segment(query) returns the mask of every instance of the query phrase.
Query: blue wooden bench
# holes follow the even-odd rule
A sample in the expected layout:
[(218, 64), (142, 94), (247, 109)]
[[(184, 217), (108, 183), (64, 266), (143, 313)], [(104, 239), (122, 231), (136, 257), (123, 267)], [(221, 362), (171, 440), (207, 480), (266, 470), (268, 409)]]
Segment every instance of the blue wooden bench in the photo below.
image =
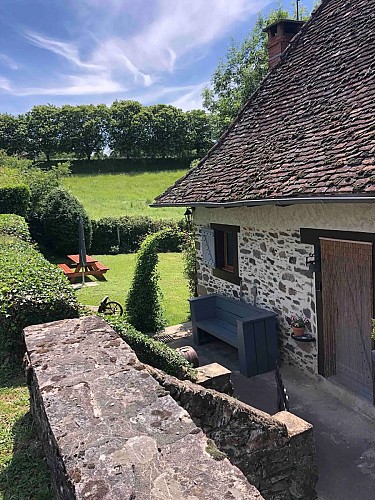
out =
[(278, 353), (276, 327), (276, 314), (244, 302), (216, 294), (212, 294), (190, 299), (190, 304), (194, 343), (198, 345), (209, 340), (211, 335), (238, 349), (240, 373), (248, 377), (275, 369)]

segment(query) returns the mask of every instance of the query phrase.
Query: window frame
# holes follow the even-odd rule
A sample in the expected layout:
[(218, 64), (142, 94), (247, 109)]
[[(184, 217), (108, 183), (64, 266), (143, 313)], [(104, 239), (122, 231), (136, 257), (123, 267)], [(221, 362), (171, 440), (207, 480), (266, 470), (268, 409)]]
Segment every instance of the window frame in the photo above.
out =
[[(240, 231), (240, 226), (218, 224), (210, 223), (210, 228), (214, 230), (215, 252), (215, 268), (213, 268), (213, 274), (214, 276), (240, 286), (241, 280), (239, 274), (239, 261), (238, 256), (239, 252), (238, 245), (238, 234)], [(233, 255), (233, 265), (228, 264), (227, 259), (228, 252), (227, 251), (228, 240), (226, 236), (229, 232), (233, 237), (232, 249)]]

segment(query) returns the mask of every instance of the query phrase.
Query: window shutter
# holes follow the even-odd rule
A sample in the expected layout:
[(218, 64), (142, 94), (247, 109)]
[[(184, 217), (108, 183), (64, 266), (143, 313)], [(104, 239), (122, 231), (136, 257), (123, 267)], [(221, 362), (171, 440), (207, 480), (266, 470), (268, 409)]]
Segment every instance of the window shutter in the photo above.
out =
[(203, 263), (208, 266), (213, 268), (216, 267), (215, 262), (215, 235), (214, 230), (210, 229), (202, 229), (202, 249)]

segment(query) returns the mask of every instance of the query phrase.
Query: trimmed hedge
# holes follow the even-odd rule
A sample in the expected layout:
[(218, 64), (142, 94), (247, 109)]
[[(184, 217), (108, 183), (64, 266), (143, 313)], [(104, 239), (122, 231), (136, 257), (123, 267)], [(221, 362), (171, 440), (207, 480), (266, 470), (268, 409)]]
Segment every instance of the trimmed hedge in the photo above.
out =
[(30, 199), (30, 191), (29, 187), (25, 184), (19, 184), (0, 186), (0, 213), (13, 213), (22, 216), (26, 215)]
[(184, 235), (182, 231), (184, 228), (184, 221), (177, 223), (166, 220), (154, 220), (146, 216), (123, 216), (119, 218), (107, 217), (96, 221), (92, 220), (92, 236), (91, 251), (93, 254), (124, 253), (130, 253), (138, 251), (142, 242), (147, 235), (169, 228), (173, 230), (175, 234), (169, 233), (165, 236), (165, 241), (160, 241), (159, 252), (179, 252), (184, 241)]
[(46, 199), (46, 209), (43, 217), (45, 234), (47, 243), (50, 248), (59, 255), (78, 253), (79, 249), (79, 243), (78, 222), (79, 216), (82, 216), (85, 234), (86, 246), (88, 251), (91, 245), (92, 229), (91, 222), (87, 215), (83, 206), (71, 193), (64, 188), (60, 187), (54, 189)]
[(23, 352), (24, 346), (22, 338), (22, 330), (25, 326), (69, 318), (75, 318), (79, 316), (79, 305), (72, 288), (63, 274), (55, 265), (51, 264), (30, 244), (14, 237), (0, 235), (0, 266), (2, 273), (0, 284), (0, 346), (8, 351), (13, 351), (19, 354)]
[(148, 364), (182, 380), (188, 379), (195, 382), (197, 378), (197, 371), (175, 350), (163, 343), (155, 340), (140, 332), (126, 322), (126, 320), (120, 317), (114, 317), (102, 316), (107, 322), (123, 339), (134, 351), (141, 362)]
[(12, 214), (0, 214), (0, 235), (4, 235), (13, 236), (17, 237), (24, 241), (29, 242), (31, 241), (31, 238), (28, 226), (24, 218), (18, 215)]

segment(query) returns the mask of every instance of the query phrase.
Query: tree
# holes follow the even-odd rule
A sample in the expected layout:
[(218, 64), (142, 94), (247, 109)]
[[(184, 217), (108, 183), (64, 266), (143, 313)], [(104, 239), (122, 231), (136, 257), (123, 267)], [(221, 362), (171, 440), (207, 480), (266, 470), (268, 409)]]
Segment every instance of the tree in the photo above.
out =
[(38, 155), (43, 152), (48, 162), (53, 155), (57, 153), (60, 149), (59, 108), (53, 105), (48, 104), (35, 106), (25, 116), (27, 132), (27, 149), (30, 156), (34, 158), (38, 156)]
[(99, 105), (84, 105), (74, 106), (66, 105), (62, 106), (60, 113), (60, 118), (61, 150), (67, 153), (74, 152), (77, 158), (82, 158), (91, 159), (93, 153), (101, 154), (106, 144), (106, 127), (108, 119), (108, 109), (104, 104)]
[(16, 117), (8, 114), (0, 114), (0, 149), (4, 150), (8, 155), (21, 154), (25, 152), (27, 148), (26, 134), (26, 130), (24, 118), (22, 115)]
[(189, 155), (195, 156), (199, 158), (203, 157), (212, 146), (213, 142), (211, 125), (209, 116), (202, 110), (193, 110), (186, 112), (186, 128), (187, 126), (186, 135), (186, 153)]
[(211, 79), (211, 87), (203, 88), (203, 105), (211, 114), (214, 133), (217, 138), (227, 128), (240, 109), (256, 89), (267, 73), (268, 67), (267, 35), (262, 31), (266, 26), (280, 19), (290, 18), (290, 14), (279, 6), (277, 10), (273, 11), (266, 19), (259, 15), (254, 27), (244, 41), (240, 44), (233, 39), (228, 49), (225, 59), (220, 61)]
[(137, 124), (134, 123), (136, 115), (142, 111), (143, 107), (138, 101), (115, 101), (110, 108), (110, 116), (108, 120), (108, 126), (109, 146), (114, 154), (115, 155), (124, 155), (128, 158), (133, 158), (138, 155), (139, 141), (139, 132)]
[(182, 156), (185, 148), (186, 140), (186, 121), (183, 111), (171, 105), (158, 104), (148, 107), (153, 116), (150, 143), (151, 148), (150, 152), (152, 157), (170, 158)]

